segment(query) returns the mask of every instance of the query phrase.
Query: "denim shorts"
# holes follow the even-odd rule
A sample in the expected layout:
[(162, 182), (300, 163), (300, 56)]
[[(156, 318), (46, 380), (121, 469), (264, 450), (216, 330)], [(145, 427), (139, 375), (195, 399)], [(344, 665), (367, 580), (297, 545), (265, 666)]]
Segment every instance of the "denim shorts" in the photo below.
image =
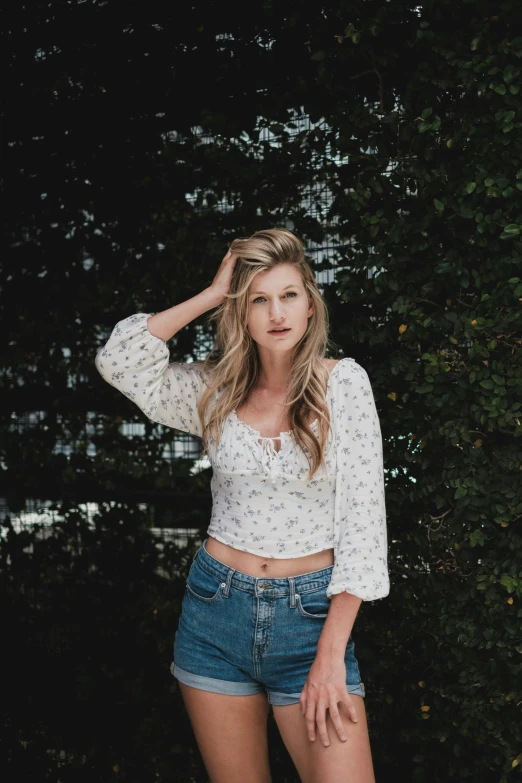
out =
[[(182, 683), (204, 690), (231, 695), (251, 695), (265, 690), (272, 705), (285, 705), (297, 703), (316, 655), (318, 642), (330, 604), (326, 589), (331, 579), (333, 566), (293, 577), (275, 578), (254, 577), (232, 568), (213, 557), (206, 551), (205, 540), (193, 559), (187, 578), (181, 613), (174, 640), (174, 658), (170, 670), (173, 676)], [(347, 692), (365, 697), (365, 692), (354, 651), (354, 641), (350, 634), (345, 654)]]

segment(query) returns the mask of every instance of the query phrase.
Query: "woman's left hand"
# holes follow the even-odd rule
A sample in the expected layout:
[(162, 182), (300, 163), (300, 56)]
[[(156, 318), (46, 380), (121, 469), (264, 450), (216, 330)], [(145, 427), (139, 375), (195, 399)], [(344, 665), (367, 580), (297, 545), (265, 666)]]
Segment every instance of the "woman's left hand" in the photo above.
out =
[(358, 722), (356, 710), (352, 697), (348, 694), (346, 682), (346, 665), (343, 659), (334, 660), (326, 658), (316, 658), (311, 668), (299, 699), (302, 712), (306, 719), (309, 740), (313, 741), (316, 737), (316, 727), (322, 742), (326, 746), (330, 744), (326, 723), (326, 709), (329, 709), (331, 719), (339, 736), (342, 741), (346, 740), (346, 735), (338, 708), (339, 701), (343, 704), (352, 721)]

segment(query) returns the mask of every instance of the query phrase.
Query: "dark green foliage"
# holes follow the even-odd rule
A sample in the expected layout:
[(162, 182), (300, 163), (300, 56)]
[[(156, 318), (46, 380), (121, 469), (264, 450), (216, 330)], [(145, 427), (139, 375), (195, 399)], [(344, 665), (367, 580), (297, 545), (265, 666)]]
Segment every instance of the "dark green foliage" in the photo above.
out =
[[(112, 767), (119, 766), (124, 780), (145, 780), (153, 766), (166, 781), (177, 766), (190, 773), (190, 754), (179, 754), (179, 746), (193, 746), (168, 663), (171, 657), (171, 639), (179, 612), (187, 557), (167, 542), (161, 555), (142, 515), (127, 505), (110, 509), (102, 506), (92, 522), (76, 511), (66, 512), (64, 521), (55, 523), (48, 538), (34, 535), (34, 531), (17, 535), (9, 527), (2, 548), (2, 618), (9, 631), (4, 660), (5, 671), (16, 675), (16, 684), (5, 692), (2, 707), (7, 730), (1, 734), (15, 773), (11, 779), (38, 780), (117, 780)], [(61, 750), (71, 754), (62, 768), (58, 761)], [(175, 565), (183, 570), (175, 577)]]
[[(9, 74), (4, 104), (4, 194), (8, 239), (2, 270), (2, 316), (7, 347), (2, 354), (2, 496), (12, 514), (21, 514), (35, 497), (50, 500), (61, 519), (43, 540), (34, 528), (17, 534), (7, 525), (0, 549), (5, 688), (0, 739), (13, 781), (206, 781), (193, 736), (169, 666), (187, 565), (194, 548), (157, 547), (150, 520), (205, 531), (210, 509), (209, 469), (192, 475), (193, 458), (166, 460), (165, 449), (179, 433), (162, 431), (100, 379), (94, 368), (94, 354), (116, 322), (135, 311), (155, 312), (193, 296), (209, 284), (232, 238), (290, 221), (301, 238), (327, 248), (315, 256), (318, 271), (340, 264), (334, 284), (325, 285), (334, 341), (369, 372), (384, 434), (392, 589), (388, 599), (361, 607), (353, 634), (363, 679), (377, 780), (508, 782), (519, 778), (522, 767), (522, 446), (522, 268), (521, 5), (512, 1), (279, 3), (180, 6), (149, 19), (149, 5), (86, 3), (13, 4), (3, 22)], [(272, 720), (269, 725), (274, 782), (297, 780)], [(181, 361), (193, 353), (199, 329), (211, 337), (203, 316), (173, 339), (172, 357)], [(136, 435), (121, 434), (121, 421), (141, 423)], [(80, 504), (101, 503), (92, 521)], [(316, 127), (298, 125), (301, 109)], [(270, 129), (271, 142), (255, 128)]]
[[(522, 393), (522, 275), (520, 229), (522, 222), (522, 158), (520, 90), (522, 59), (521, 8), (505, 2), (488, 18), (488, 3), (424, 4), (420, 22), (407, 45), (389, 54), (369, 19), (361, 20), (359, 70), (373, 62), (397, 97), (396, 111), (389, 90), (377, 118), (373, 105), (352, 113), (353, 93), (346, 96), (349, 111), (343, 119), (335, 112), (340, 139), (351, 131), (350, 149), (371, 145), (375, 151), (358, 157), (350, 172), (353, 188), (347, 194), (344, 182), (334, 192), (345, 235), (356, 238), (344, 254), (350, 268), (341, 278), (342, 297), (348, 302), (344, 344), (357, 345), (376, 390), (384, 428), (394, 589), (387, 602), (394, 621), (383, 619), (401, 655), (387, 671), (394, 672), (383, 707), (383, 726), (398, 727), (392, 741), (410, 746), (414, 780), (509, 780), (520, 764), (522, 681), (521, 673), (522, 525), (522, 451), (520, 446)], [(346, 54), (330, 54), (320, 78), (334, 90), (340, 83), (340, 72), (354, 56), (350, 44)], [(411, 59), (412, 67), (396, 79), (389, 69), (393, 56)], [(393, 41), (396, 30), (388, 25), (382, 34)]]

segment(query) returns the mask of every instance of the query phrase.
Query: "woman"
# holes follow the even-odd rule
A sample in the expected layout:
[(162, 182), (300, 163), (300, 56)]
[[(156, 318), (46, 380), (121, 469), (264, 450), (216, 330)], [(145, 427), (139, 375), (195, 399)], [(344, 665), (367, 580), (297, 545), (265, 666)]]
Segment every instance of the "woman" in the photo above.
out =
[[(328, 315), (300, 241), (291, 231), (277, 227), (234, 240), (210, 287), (191, 299), (157, 314), (138, 313), (119, 322), (95, 362), (102, 377), (132, 399), (152, 421), (200, 436), (213, 468), (211, 487), (213, 507), (207, 536), (191, 564), (174, 644), (172, 672), (177, 679), (211, 783), (267, 783), (271, 780), (268, 760), (266, 723), (270, 703), (283, 739), (303, 783), (375, 783), (361, 681), (351, 632), (361, 601), (382, 598), (389, 594), (386, 523), (381, 433), (370, 382), (364, 369), (349, 357), (337, 361), (323, 357), (328, 344)], [(170, 363), (166, 342), (194, 318), (219, 305), (209, 319), (217, 322), (215, 347), (204, 362)]]

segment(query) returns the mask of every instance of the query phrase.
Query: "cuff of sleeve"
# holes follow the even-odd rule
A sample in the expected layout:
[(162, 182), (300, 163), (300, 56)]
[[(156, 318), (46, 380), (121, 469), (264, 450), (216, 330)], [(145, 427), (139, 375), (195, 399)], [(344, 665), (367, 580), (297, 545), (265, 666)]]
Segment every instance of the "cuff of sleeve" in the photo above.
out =
[(154, 339), (157, 340), (164, 345), (168, 345), (166, 344), (168, 343), (161, 338), (156, 335), (152, 334), (148, 326), (148, 321), (150, 317), (156, 314), (157, 313), (143, 313), (144, 321), (144, 326), (149, 336)]
[(363, 601), (374, 601), (386, 597), (389, 593), (389, 585), (384, 589), (380, 591), (369, 592), (356, 587), (352, 588), (349, 584), (344, 584), (329, 585), (326, 592), (328, 599), (333, 595), (341, 593), (345, 591), (360, 598)]

